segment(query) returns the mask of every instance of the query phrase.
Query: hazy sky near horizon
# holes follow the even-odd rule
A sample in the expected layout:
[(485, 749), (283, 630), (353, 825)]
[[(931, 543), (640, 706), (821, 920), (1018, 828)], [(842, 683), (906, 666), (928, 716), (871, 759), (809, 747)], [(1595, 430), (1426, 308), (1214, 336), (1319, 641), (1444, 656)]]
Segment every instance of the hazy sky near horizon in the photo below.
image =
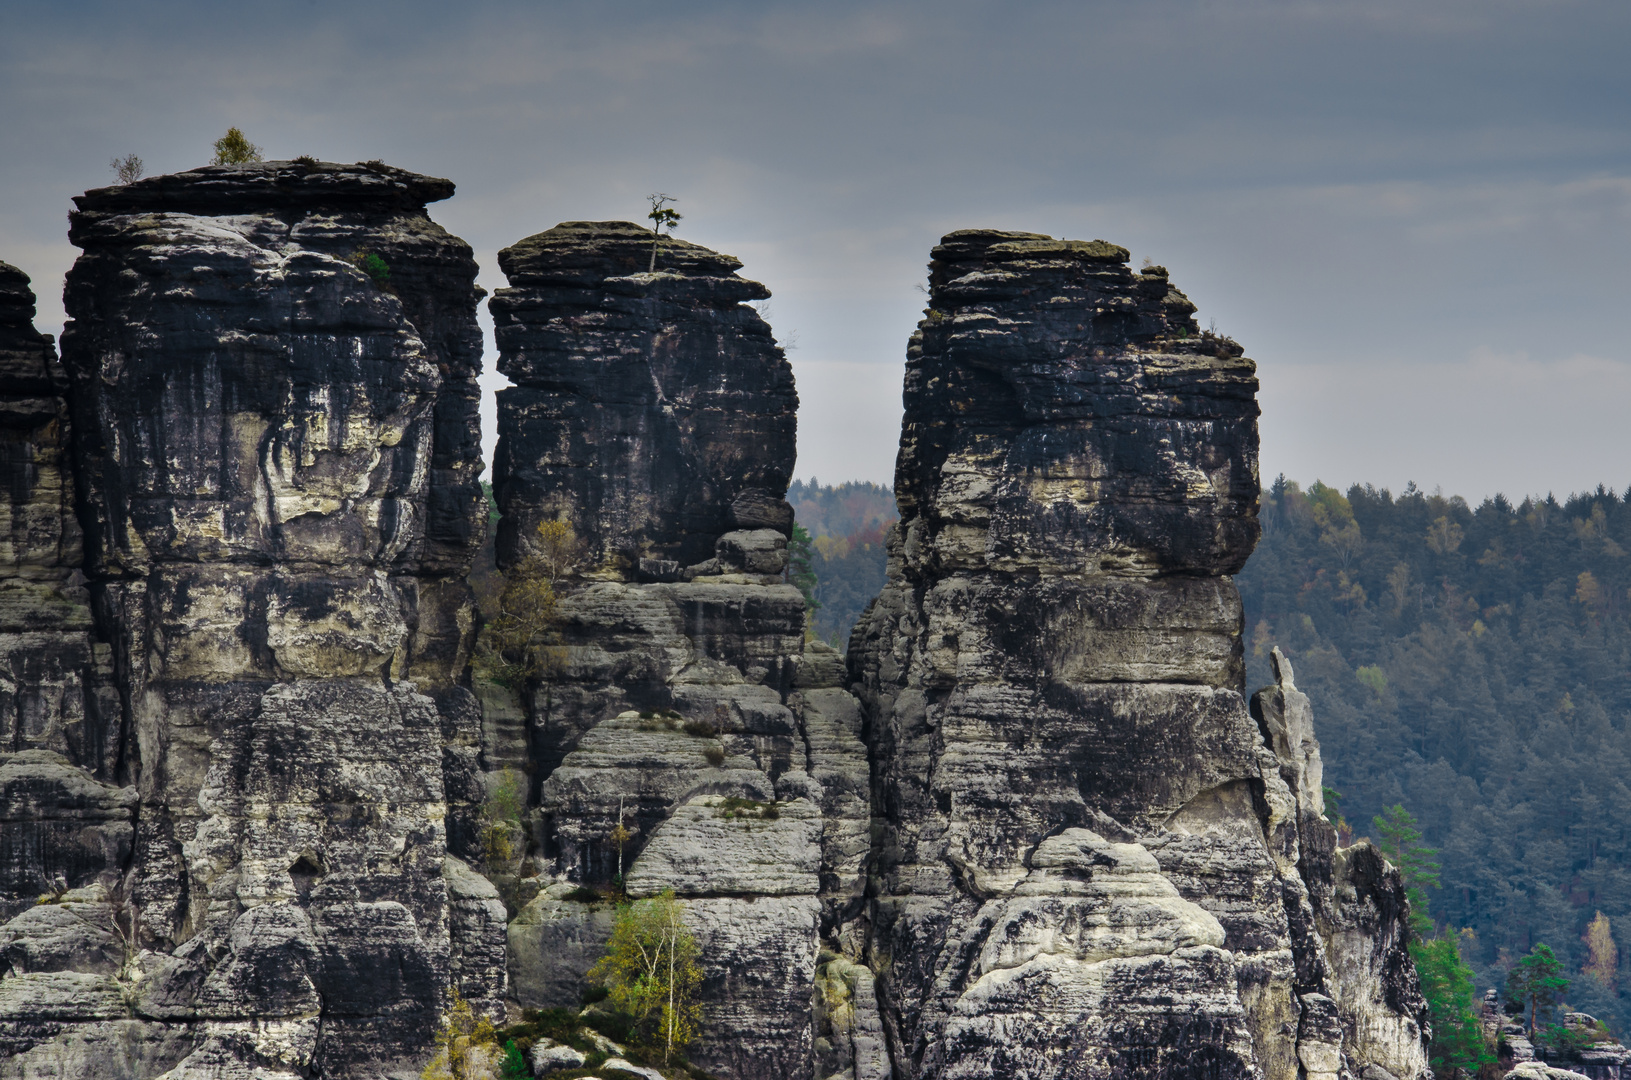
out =
[(503, 286), (496, 250), (565, 219), (641, 219), (652, 190), (677, 195), (682, 237), (736, 255), (774, 294), (768, 318), (790, 351), (801, 393), (799, 478), (891, 480), (898, 431), (904, 346), (921, 312), (927, 252), (950, 229), (993, 226), (1113, 241), (1166, 266), (1208, 323), (1237, 338), (1260, 366), (1264, 477), (1421, 486), (1479, 498), (1631, 484), (1631, 63), (1631, 5), (1619, 0), (1148, 0), (1132, 3), (623, 3), (362, 3), (0, 2), (0, 256), (34, 277), (44, 331), (59, 333), (69, 197), (111, 181), (108, 159), (134, 151), (154, 173), (204, 165), (213, 139), (236, 124), (271, 157), (371, 158), (456, 180), (459, 193), (430, 214), (473, 245), (488, 289)]

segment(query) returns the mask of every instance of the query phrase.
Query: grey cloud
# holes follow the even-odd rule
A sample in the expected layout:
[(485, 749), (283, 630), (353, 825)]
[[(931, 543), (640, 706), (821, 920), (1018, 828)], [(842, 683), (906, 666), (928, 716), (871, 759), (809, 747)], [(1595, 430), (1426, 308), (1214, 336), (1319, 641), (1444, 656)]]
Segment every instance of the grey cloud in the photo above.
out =
[[(35, 274), (45, 324), (61, 323), (53, 292), (73, 255), (62, 236), (69, 195), (108, 181), (107, 158), (135, 150), (157, 171), (194, 167), (231, 122), (278, 157), (378, 158), (456, 179), (461, 193), (432, 213), (473, 244), (493, 288), (498, 248), (565, 218), (638, 218), (650, 189), (680, 194), (685, 237), (737, 254), (776, 294), (773, 322), (799, 339), (793, 364), (807, 384), (799, 474), (890, 478), (903, 343), (918, 315), (928, 247), (949, 228), (992, 225), (1114, 240), (1154, 259), (1263, 366), (1265, 470), (1310, 480), (1443, 483), (1468, 495), (1611, 482), (1631, 438), (1582, 431), (1561, 402), (1605, 397), (1630, 365), (1619, 314), (1631, 283), (1631, 70), (1622, 62), (1631, 6), (1570, 0), (1444, 0), (1439, 3), (1156, 0), (1148, 3), (724, 4), (80, 4), (0, 13), (0, 255)], [(1490, 354), (1528, 375), (1496, 378), (1475, 359)], [(1504, 431), (1493, 421), (1521, 405), (1525, 422)]]

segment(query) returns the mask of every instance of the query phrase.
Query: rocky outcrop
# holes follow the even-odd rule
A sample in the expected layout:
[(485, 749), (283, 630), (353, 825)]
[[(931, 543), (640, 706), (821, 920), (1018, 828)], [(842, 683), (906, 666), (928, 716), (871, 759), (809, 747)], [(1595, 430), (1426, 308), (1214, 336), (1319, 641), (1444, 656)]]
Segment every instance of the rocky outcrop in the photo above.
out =
[[(583, 543), (583, 569), (618, 580), (675, 580), (694, 577), (718, 551), (724, 569), (777, 575), (781, 569), (774, 540), (747, 535), (766, 530), (786, 534), (793, 514), (783, 499), (794, 462), (797, 400), (790, 368), (765, 323), (747, 302), (769, 297), (764, 286), (737, 276), (740, 261), (681, 240), (663, 240), (655, 273), (649, 273), (652, 233), (628, 222), (568, 222), (500, 251), (499, 262), (510, 283), (490, 301), (501, 355), (499, 369), (518, 385), (502, 392), (497, 463), (500, 562), (513, 560), (538, 520), (567, 517)], [(759, 568), (732, 564), (760, 546), (765, 545)]]
[[(856, 735), (860, 715), (831, 649), (804, 654), (805, 602), (783, 579), (792, 514), (783, 497), (793, 468), (796, 398), (789, 365), (750, 301), (768, 296), (764, 287), (736, 276), (737, 260), (681, 241), (665, 240), (650, 273), (652, 234), (632, 224), (568, 223), (522, 241), (499, 255), (511, 284), (491, 300), (503, 371), (519, 385), (500, 393), (500, 442), (495, 469), (500, 565), (515, 566), (529, 551), (540, 522), (564, 521), (576, 539), (569, 568), (554, 582), (561, 601), (556, 665), (527, 694), (528, 756), (536, 786), (533, 898), (510, 928), (512, 992), (522, 1006), (572, 1003), (610, 925), (603, 909), (572, 893), (624, 875), (630, 895), (679, 895), (703, 950), (707, 1017), (695, 1060), (724, 1077), (770, 1077), (809, 1070), (817, 945), (861, 895), (869, 811), (864, 749)], [(620, 819), (633, 835), (620, 849), (610, 837)]]
[(1520, 1004), (1503, 1004), (1497, 991), (1492, 988), (1486, 992), (1481, 1011), (1481, 1024), (1488, 1044), (1497, 1048), (1500, 1067), (1512, 1069), (1507, 1075), (1525, 1080), (1618, 1080), (1631, 1075), (1631, 1052), (1608, 1031), (1607, 1025), (1588, 1014), (1574, 1011), (1563, 1013), (1561, 1027), (1571, 1036), (1566, 1040), (1552, 1040), (1538, 1045), (1530, 1040), (1527, 1019)]
[(1254, 366), (1230, 340), (1198, 332), (1189, 302), (1158, 266), (1132, 271), (1123, 248), (1027, 234), (971, 231), (946, 236), (931, 262), (929, 311), (909, 349), (889, 582), (851, 638), (850, 667), (865, 710), (879, 820), (868, 949), (896, 1074), (911, 1077), (989, 1076), (1337, 1077), (1375, 1064), (1398, 1078), (1422, 1076), (1421, 1001), (1403, 944), (1404, 910), (1397, 877), (1367, 849), (1338, 853), (1320, 801), (1318, 747), (1288, 666), (1250, 715), (1243, 694), (1240, 601), (1231, 580), (1255, 545), (1258, 486)]
[[(54, 553), (13, 560), (94, 615), (72, 624), (116, 675), (117, 694), (57, 726), (97, 736), (48, 739), (0, 764), (6, 809), (47, 830), (75, 820), (72, 888), (95, 881), (119, 955), (112, 963), (107, 942), (46, 963), (25, 950), (9, 962), (19, 979), (39, 981), (35, 1027), (14, 1013), (13, 1071), (45, 1068), (109, 1041), (142, 1047), (128, 1075), (373, 1075), (393, 1061), (421, 1060), (451, 983), (491, 1010), (503, 1000), (502, 909), (447, 853), (445, 818), (476, 797), (480, 713), (463, 683), (475, 622), (464, 574), (485, 527), (476, 414), (480, 345), (471, 251), (428, 219), (425, 204), (452, 194), (451, 183), (382, 166), (271, 162), (201, 169), (80, 195), (69, 236), (84, 252), (68, 277), (62, 373), (8, 365), (5, 393), (33, 394), (40, 432), (71, 433), (78, 519), (86, 528), (82, 579), (75, 532), (62, 525)], [(13, 534), (45, 552), (52, 506), (66, 503), (58, 460), (38, 448), (37, 494), (13, 483)], [(22, 504), (41, 525), (19, 533)]]

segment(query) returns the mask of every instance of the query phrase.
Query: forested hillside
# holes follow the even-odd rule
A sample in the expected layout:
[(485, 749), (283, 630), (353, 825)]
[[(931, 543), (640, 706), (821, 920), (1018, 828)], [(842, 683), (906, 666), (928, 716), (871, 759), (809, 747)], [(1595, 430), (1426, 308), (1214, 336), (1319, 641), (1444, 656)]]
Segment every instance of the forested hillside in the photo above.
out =
[[(1263, 495), (1261, 544), (1238, 580), (1245, 602), (1250, 683), (1268, 683), (1267, 651), (1276, 643), (1293, 658), (1298, 685), (1311, 696), (1329, 784), (1342, 793), (1341, 810), (1358, 834), (1373, 833), (1371, 818), (1400, 802), (1420, 820), (1427, 843), (1441, 850), (1443, 888), (1430, 895), (1434, 917), (1462, 933), (1462, 949), (1483, 986), (1499, 985), (1508, 964), (1538, 941), (1554, 947), (1572, 979), (1569, 1002), (1626, 1030), (1631, 1011), (1617, 984), (1618, 953), (1631, 936), (1631, 546), (1631, 505), (1611, 490), (1513, 505), (1501, 496), (1477, 506), (1408, 488), (1400, 495), (1357, 485), (1344, 493), (1316, 483), (1306, 492), (1282, 479)], [(1593, 976), (1581, 975), (1593, 955), (1582, 935), (1600, 910), (1620, 945), (1599, 942)]]
[(884, 544), (890, 524), (898, 518), (892, 489), (874, 483), (856, 482), (824, 486), (813, 478), (810, 482), (795, 481), (786, 496), (795, 509), (796, 522), (811, 534), (812, 567), (818, 577), (814, 595), (819, 604), (814, 621), (816, 634), (842, 648), (847, 648), (849, 632), (871, 599), (881, 591), (885, 578), (886, 556)]

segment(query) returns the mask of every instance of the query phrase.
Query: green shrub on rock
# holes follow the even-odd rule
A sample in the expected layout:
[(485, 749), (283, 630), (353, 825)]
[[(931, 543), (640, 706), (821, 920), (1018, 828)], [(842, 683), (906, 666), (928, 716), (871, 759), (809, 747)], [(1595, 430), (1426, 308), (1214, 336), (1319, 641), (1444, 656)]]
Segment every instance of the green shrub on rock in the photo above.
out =
[(238, 127), (230, 127), (225, 135), (214, 143), (214, 156), (211, 163), (215, 165), (237, 164), (258, 162), (263, 160), (262, 148), (249, 142)]

